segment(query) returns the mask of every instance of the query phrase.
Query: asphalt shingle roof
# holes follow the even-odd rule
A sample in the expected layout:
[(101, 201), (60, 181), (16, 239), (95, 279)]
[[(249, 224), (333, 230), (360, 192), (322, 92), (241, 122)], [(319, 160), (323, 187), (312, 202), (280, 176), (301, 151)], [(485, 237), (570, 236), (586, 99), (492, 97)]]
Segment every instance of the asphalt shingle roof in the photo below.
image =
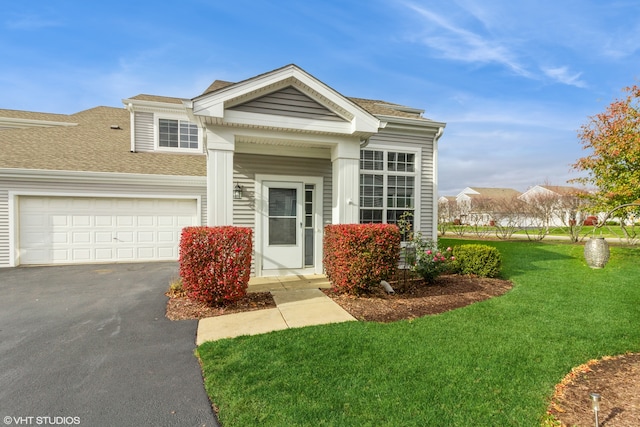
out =
[[(0, 130), (0, 168), (105, 172), (197, 176), (206, 176), (206, 159), (204, 155), (179, 154), (169, 153), (130, 153), (130, 119), (129, 112), (123, 108), (103, 107), (96, 107), (70, 115), (0, 109), (0, 117), (70, 123), (78, 124), (74, 126), (58, 126)], [(372, 115), (382, 115), (423, 120), (427, 120), (412, 109), (383, 101), (358, 98), (347, 98)], [(176, 104), (182, 104), (183, 98), (143, 94), (139, 94), (129, 99)], [(215, 80), (203, 93), (209, 93), (237, 83)], [(120, 129), (112, 129), (111, 125), (117, 125)]]
[[(206, 176), (206, 159), (204, 155), (198, 155), (163, 153), (130, 153), (130, 119), (129, 112), (123, 108), (97, 107), (70, 115), (62, 115), (66, 122), (78, 123), (76, 126), (0, 130), (0, 168), (107, 172), (145, 174)], [(121, 129), (111, 129), (111, 125), (117, 125)]]

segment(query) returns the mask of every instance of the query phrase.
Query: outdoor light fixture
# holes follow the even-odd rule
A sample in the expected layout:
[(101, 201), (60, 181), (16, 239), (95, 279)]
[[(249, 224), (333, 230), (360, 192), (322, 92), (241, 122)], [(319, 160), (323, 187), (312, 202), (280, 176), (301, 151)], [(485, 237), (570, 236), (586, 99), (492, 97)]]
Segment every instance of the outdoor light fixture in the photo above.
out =
[(238, 184), (236, 184), (234, 188), (233, 194), (233, 198), (237, 200), (242, 198), (242, 196), (243, 188)]
[(593, 236), (585, 243), (584, 252), (585, 261), (589, 267), (598, 269), (600, 268), (604, 268), (608, 261), (610, 256), (609, 245), (603, 236), (597, 237), (595, 235), (596, 230), (604, 226), (611, 215), (619, 209), (633, 206), (636, 207), (640, 207), (640, 203), (634, 202), (620, 205), (607, 212), (603, 219), (598, 221), (593, 228)]
[(601, 398), (600, 394), (596, 393), (591, 393), (590, 396), (591, 396), (592, 404), (592, 408), (594, 412), (595, 416), (595, 427), (599, 427), (599, 422), (598, 418), (600, 407), (600, 398)]

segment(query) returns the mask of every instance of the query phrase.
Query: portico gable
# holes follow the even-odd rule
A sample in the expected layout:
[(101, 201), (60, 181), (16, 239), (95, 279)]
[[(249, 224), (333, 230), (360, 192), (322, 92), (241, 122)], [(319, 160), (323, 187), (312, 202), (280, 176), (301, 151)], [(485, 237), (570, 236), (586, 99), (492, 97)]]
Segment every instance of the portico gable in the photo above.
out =
[(290, 156), (295, 157), (328, 158), (332, 163), (332, 223), (358, 223), (358, 191), (359, 187), (358, 168), (360, 146), (379, 130), (380, 121), (356, 104), (296, 66), (290, 65), (239, 83), (223, 85), (186, 103), (189, 114), (202, 129), (208, 158), (207, 176), (208, 198), (213, 203), (207, 214), (207, 225), (233, 225), (233, 163), (234, 153)]

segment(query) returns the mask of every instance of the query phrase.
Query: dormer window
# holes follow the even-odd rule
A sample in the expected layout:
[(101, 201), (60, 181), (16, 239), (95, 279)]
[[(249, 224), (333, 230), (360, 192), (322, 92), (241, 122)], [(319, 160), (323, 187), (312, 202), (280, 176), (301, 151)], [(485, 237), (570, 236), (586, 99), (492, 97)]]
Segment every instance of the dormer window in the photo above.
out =
[(162, 148), (189, 149), (198, 149), (198, 129), (197, 125), (184, 120), (170, 119), (159, 119), (158, 126), (158, 146)]

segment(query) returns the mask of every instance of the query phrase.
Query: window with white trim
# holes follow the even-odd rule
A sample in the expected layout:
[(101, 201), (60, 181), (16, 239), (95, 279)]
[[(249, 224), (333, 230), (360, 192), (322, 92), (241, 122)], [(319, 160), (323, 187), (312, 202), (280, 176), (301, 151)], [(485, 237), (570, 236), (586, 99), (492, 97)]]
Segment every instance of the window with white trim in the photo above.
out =
[(159, 118), (158, 123), (158, 146), (162, 148), (189, 149), (198, 149), (198, 128), (196, 124), (183, 120)]
[(415, 217), (417, 170), (415, 153), (365, 149), (360, 151), (360, 223), (389, 223), (396, 224), (404, 212), (409, 212)]

